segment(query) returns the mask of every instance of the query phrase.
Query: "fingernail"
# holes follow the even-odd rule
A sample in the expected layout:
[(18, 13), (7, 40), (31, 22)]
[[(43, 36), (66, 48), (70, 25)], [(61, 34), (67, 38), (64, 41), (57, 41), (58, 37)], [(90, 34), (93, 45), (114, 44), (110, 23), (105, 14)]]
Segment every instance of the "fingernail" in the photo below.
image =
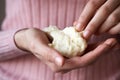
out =
[(117, 42), (116, 41), (112, 41), (112, 39), (110, 42), (110, 40), (106, 42), (109, 46), (110, 44), (110, 47), (113, 47)]
[(76, 28), (79, 32), (81, 29), (80, 28), (81, 24), (79, 22), (76, 26)]
[(56, 57), (55, 59), (56, 63), (58, 66), (62, 66), (62, 59), (60, 57)]
[(89, 33), (91, 32), (87, 30), (83, 32), (83, 37), (86, 39), (88, 39), (91, 33)]
[(113, 44), (110, 46), (115, 46), (117, 42), (115, 41), (111, 43)]

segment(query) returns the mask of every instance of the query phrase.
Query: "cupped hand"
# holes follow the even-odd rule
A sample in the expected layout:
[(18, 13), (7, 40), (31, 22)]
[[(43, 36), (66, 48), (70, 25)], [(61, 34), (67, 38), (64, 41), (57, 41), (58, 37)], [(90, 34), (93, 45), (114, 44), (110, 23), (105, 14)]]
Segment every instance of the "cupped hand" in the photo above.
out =
[[(30, 52), (42, 61), (47, 64), (49, 63), (50, 65), (51, 63), (57, 67), (62, 66), (64, 62), (64, 58), (60, 55), (61, 54), (52, 48), (48, 46), (48, 43), (50, 43), (49, 39), (50, 39), (48, 35), (44, 32), (38, 29), (32, 28), (34, 29), (27, 29), (19, 31), (15, 34), (15, 42), (17, 47), (23, 50), (29, 51)], [(52, 68), (54, 67), (49, 67)]]
[(105, 32), (112, 34), (119, 34), (120, 32), (120, 0), (89, 0), (80, 16), (78, 20), (79, 21), (76, 21), (74, 25), (75, 25), (77, 30), (79, 31), (84, 30), (83, 36), (87, 39), (90, 38), (91, 35), (97, 33), (97, 34), (101, 34)]
[[(112, 38), (111, 38), (107, 39), (107, 40), (103, 42), (98, 45), (95, 44), (94, 46), (93, 44), (88, 46), (88, 48), (85, 53), (84, 55), (75, 57), (69, 59), (65, 59), (64, 65), (61, 67), (54, 67), (54, 69), (53, 70), (61, 73), (65, 73), (70, 71), (74, 69), (81, 68), (85, 67), (95, 62), (99, 58), (103, 55), (108, 53), (108, 51), (112, 50), (113, 47), (116, 46), (117, 42), (116, 39)], [(52, 64), (48, 64), (50, 66), (54, 66)]]

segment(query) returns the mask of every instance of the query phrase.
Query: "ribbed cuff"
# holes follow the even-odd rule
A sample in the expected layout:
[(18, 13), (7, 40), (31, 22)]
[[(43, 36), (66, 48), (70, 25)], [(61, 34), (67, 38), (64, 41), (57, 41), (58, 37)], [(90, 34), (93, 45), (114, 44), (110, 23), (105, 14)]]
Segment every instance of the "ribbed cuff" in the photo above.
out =
[(21, 30), (22, 29), (13, 29), (15, 30), (11, 30), (1, 31), (0, 34), (0, 60), (4, 60), (14, 58), (18, 56), (24, 55), (30, 53), (25, 51), (24, 51), (18, 48), (17, 47), (15, 43), (14, 38), (15, 33)]

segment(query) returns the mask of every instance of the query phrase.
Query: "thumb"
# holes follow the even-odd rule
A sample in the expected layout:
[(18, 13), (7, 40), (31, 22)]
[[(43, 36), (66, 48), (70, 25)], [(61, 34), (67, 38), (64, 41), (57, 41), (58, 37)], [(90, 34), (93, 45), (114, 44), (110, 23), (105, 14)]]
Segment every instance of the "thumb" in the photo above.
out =
[[(44, 60), (49, 61), (49, 62), (55, 63), (56, 65), (61, 66), (64, 64), (64, 59), (63, 56), (57, 51), (56, 50), (48, 46), (45, 45), (42, 47), (43, 49), (42, 49), (42, 52), (41, 55), (44, 58)], [(40, 49), (39, 49), (40, 50)], [(41, 52), (41, 51), (40, 51)]]

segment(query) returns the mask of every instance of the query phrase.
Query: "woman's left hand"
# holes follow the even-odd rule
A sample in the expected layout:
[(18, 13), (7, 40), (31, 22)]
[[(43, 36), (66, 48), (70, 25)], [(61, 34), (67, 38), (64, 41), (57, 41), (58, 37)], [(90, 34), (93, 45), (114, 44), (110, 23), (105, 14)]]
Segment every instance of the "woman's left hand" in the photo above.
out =
[(78, 20), (79, 21), (76, 21), (74, 25), (75, 25), (77, 30), (79, 31), (84, 30), (83, 36), (87, 39), (89, 39), (91, 35), (97, 33), (101, 34), (102, 33), (107, 32), (111, 34), (119, 34), (120, 32), (120, 0), (89, 0), (80, 16)]
[(85, 67), (95, 62), (99, 58), (103, 55), (107, 54), (108, 52), (106, 51), (111, 51), (111, 50), (115, 45), (116, 47), (117, 42), (116, 39), (112, 38), (108, 39), (100, 44), (88, 45), (88, 49), (87, 47), (85, 54), (81, 56), (77, 56), (69, 59), (66, 58), (62, 67), (56, 67), (51, 64), (47, 64), (51, 67), (54, 67), (53, 69), (55, 70), (53, 71), (64, 73), (70, 71), (74, 69), (81, 68)]

